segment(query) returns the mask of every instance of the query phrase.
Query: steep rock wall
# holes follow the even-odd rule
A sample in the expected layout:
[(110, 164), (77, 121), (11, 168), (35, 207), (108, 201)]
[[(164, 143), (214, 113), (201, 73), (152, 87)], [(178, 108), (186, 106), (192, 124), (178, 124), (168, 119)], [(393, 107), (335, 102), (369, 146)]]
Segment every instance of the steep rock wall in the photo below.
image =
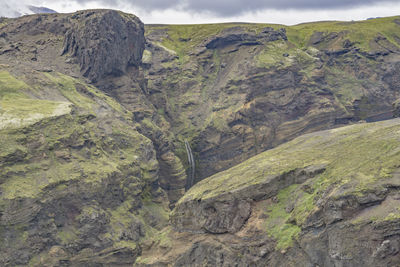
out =
[(125, 73), (129, 66), (136, 66), (140, 65), (145, 44), (144, 33), (144, 25), (137, 17), (112, 10), (94, 11), (90, 11), (76, 12), (70, 19), (72, 26), (66, 33), (64, 43), (63, 54), (68, 53), (77, 58), (83, 75), (93, 81), (97, 81), (104, 78), (108, 75), (120, 76)]
[(171, 263), (175, 266), (200, 265), (225, 266), (371, 266), (398, 266), (400, 258), (400, 208), (400, 181), (398, 159), (400, 119), (394, 119), (383, 122), (350, 126), (328, 131), (317, 132), (299, 137), (292, 141), (260, 154), (234, 167), (210, 177), (193, 186), (177, 204), (170, 217), (171, 227), (163, 230), (169, 241), (169, 247), (157, 242), (142, 251), (142, 256), (137, 262), (137, 266), (166, 266)]

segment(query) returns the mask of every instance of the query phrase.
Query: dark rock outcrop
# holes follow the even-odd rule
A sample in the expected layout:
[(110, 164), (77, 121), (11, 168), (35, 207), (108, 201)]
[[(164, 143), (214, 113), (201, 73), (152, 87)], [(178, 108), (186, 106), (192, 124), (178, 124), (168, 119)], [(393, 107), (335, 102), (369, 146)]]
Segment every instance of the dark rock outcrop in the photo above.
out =
[(270, 42), (278, 40), (287, 40), (286, 32), (287, 31), (283, 28), (279, 30), (275, 30), (269, 27), (262, 29), (261, 33), (251, 32), (247, 31), (241, 27), (234, 27), (223, 30), (219, 35), (211, 37), (206, 43), (205, 45), (207, 49), (214, 49), (223, 48), (230, 45), (247, 46), (256, 45), (260, 45), (264, 42)]
[(393, 105), (393, 117), (400, 117), (400, 100), (398, 100), (394, 102)]
[(117, 11), (110, 10), (98, 11), (90, 11), (85, 11), (79, 12), (71, 16), (72, 28), (67, 31), (65, 35), (63, 54), (68, 53), (72, 56), (78, 59), (82, 74), (93, 81), (97, 81), (109, 75), (118, 76), (124, 74), (130, 65), (137, 66), (141, 63), (142, 54), (145, 46), (144, 29), (143, 23), (134, 15), (123, 14)]

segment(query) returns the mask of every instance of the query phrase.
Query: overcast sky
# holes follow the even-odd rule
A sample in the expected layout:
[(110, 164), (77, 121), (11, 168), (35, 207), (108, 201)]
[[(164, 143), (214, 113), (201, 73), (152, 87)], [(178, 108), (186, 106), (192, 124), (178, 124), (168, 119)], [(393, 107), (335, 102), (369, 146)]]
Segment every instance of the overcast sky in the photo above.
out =
[(72, 12), (80, 9), (97, 8), (112, 8), (135, 14), (145, 23), (173, 23), (178, 24), (227, 22), (232, 21), (278, 23), (290, 25), (304, 22), (326, 20), (360, 20), (372, 17), (378, 17), (400, 15), (400, 0), (79, 0), (75, 1), (57, 0), (0, 0), (0, 12), (6, 12), (4, 6), (8, 4), (14, 8), (23, 9), (23, 5), (29, 4), (51, 8), (59, 12)]

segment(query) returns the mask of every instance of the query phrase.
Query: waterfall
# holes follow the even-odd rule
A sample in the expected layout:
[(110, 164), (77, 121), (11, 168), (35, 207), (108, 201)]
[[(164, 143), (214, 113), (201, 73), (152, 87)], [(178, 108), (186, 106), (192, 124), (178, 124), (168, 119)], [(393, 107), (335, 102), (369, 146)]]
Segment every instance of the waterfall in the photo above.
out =
[(186, 190), (187, 190), (193, 186), (195, 178), (195, 163), (194, 159), (190, 145), (186, 139), (185, 141), (185, 146), (188, 158), (189, 167), (189, 171), (186, 186)]

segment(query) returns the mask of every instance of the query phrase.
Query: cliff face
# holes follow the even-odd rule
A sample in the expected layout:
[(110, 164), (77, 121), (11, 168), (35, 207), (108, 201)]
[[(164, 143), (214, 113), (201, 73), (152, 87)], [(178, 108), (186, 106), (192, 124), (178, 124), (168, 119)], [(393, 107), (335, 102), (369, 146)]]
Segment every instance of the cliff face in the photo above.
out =
[(165, 230), (170, 246), (154, 245), (144, 250), (140, 261), (145, 266), (168, 266), (164, 263), (174, 262), (176, 266), (378, 266), (397, 266), (400, 262), (400, 222), (399, 195), (400, 177), (398, 173), (400, 119), (376, 123), (366, 123), (304, 135), (278, 147), (260, 154), (232, 168), (207, 178), (193, 186), (178, 203), (170, 216), (171, 227)]
[[(143, 25), (136, 16), (110, 10), (88, 10), (70, 14), (47, 14), (0, 20), (0, 240), (0, 266), (64, 266), (172, 265), (185, 266), (211, 265), (215, 266), (254, 265), (355, 266), (398, 265), (399, 242), (398, 190), (398, 120), (375, 124), (361, 124), (341, 129), (307, 135), (269, 151), (260, 153), (305, 133), (351, 124), (360, 120), (373, 121), (398, 116), (400, 57), (400, 27), (397, 18), (386, 18), (362, 22), (347, 23), (335, 22), (306, 24), (297, 26), (238, 24), (174, 26), (162, 25)], [(197, 184), (185, 194), (189, 169), (185, 144), (191, 147)]]
[(177, 136), (181, 135), (190, 141), (198, 164), (196, 176), (199, 180), (235, 165), (257, 154), (302, 134), (343, 125), (361, 120), (373, 121), (392, 117), (392, 104), (399, 96), (398, 72), (400, 27), (395, 17), (349, 23), (339, 22), (310, 23), (289, 27), (278, 25), (224, 24), (219, 25), (155, 26), (146, 26), (147, 47), (145, 51), (149, 93), (153, 103), (164, 114)]

